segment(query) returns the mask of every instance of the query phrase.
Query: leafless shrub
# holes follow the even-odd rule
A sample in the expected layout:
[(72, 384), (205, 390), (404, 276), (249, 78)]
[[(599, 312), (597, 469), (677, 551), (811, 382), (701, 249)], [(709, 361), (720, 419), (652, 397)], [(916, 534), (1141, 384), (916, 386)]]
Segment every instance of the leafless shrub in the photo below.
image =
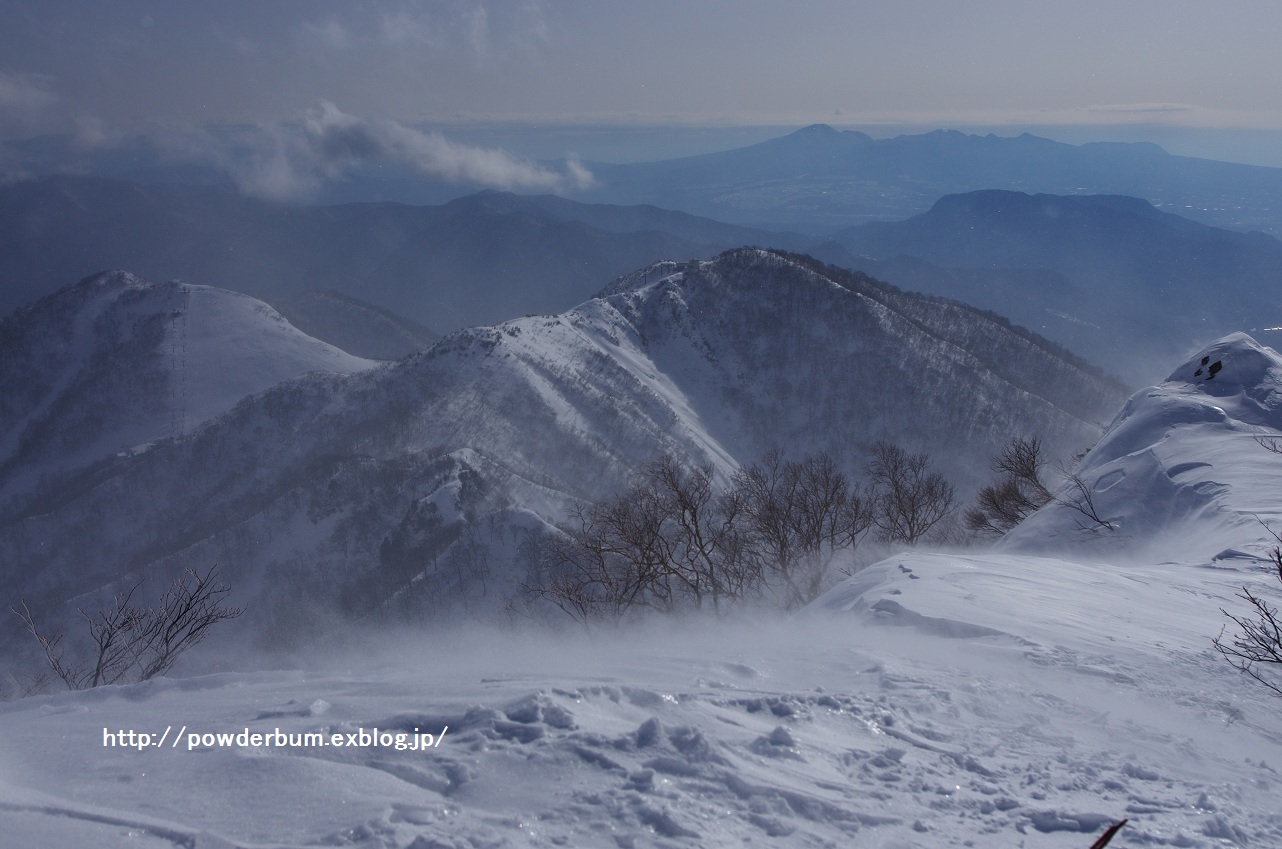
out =
[[(1277, 694), (1282, 696), (1282, 686), (1273, 676), (1277, 674), (1276, 668), (1282, 665), (1282, 613), (1244, 585), (1238, 596), (1251, 608), (1244, 616), (1222, 611), (1238, 627), (1238, 632), (1227, 640), (1223, 630), (1213, 641), (1213, 646), (1230, 664)], [(1282, 547), (1275, 546), (1271, 553), (1271, 561), (1282, 583)], [(1282, 539), (1274, 533), (1274, 538), (1282, 545)]]
[(999, 477), (992, 483), (980, 489), (976, 497), (976, 505), (965, 512), (964, 521), (966, 528), (977, 535), (1000, 536), (1016, 526), (1032, 513), (1052, 500), (1053, 496), (1042, 478), (1042, 470), (1046, 462), (1039, 439), (1018, 437), (1011, 440), (993, 460), (992, 469)]
[(794, 462), (785, 461), (781, 451), (769, 451), (761, 460), (739, 471), (728, 497), (744, 519), (750, 556), (761, 564), (758, 571), (778, 586), (786, 609), (796, 609), (818, 596), (829, 577), (833, 561), (840, 552), (855, 548), (874, 520), (873, 499), (869, 492), (855, 492), (830, 455), (822, 453)]
[(46, 690), (52, 679), (52, 673), (48, 670), (41, 670), (35, 674), (27, 677), (25, 681), (21, 681), (11, 672), (6, 672), (0, 679), (0, 702), (5, 702), (42, 693)]
[(167, 673), (183, 653), (205, 639), (211, 627), (221, 621), (241, 616), (243, 609), (228, 607), (223, 603), (231, 588), (215, 582), (216, 567), (211, 567), (203, 576), (190, 568), (177, 578), (153, 607), (136, 607), (132, 602), (143, 582), (136, 583), (130, 590), (117, 594), (110, 609), (91, 614), (79, 611), (87, 625), (91, 646), (87, 657), (67, 659), (60, 634), (41, 633), (25, 600), (11, 610), (20, 617), (43, 651), (48, 668), (73, 691), (109, 684), (143, 681)]
[(711, 468), (687, 469), (667, 454), (644, 466), (628, 489), (616, 497), (579, 509), (572, 522), (544, 538), (538, 560), (539, 578), (526, 589), (531, 595), (549, 600), (568, 614), (584, 623), (599, 618), (618, 619), (634, 607), (671, 611), (686, 603), (698, 609), (706, 604), (718, 610), (725, 603), (742, 597), (754, 582), (735, 523), (737, 510), (714, 492)]
[(1256, 434), (1254, 439), (1261, 447), (1270, 452), (1276, 454), (1282, 454), (1282, 440), (1277, 437)]
[(792, 610), (814, 599), (826, 586), (836, 556), (853, 547), (872, 524), (872, 498), (855, 492), (830, 456), (821, 454), (793, 462), (776, 451), (737, 473), (726, 492), (716, 492), (711, 467), (688, 468), (667, 454), (642, 467), (627, 490), (617, 496), (579, 509), (572, 521), (542, 539), (535, 562), (535, 579), (525, 588), (531, 597), (546, 599), (583, 624), (599, 619), (616, 620), (642, 607), (670, 613), (684, 607), (717, 611), (749, 598), (770, 597)]

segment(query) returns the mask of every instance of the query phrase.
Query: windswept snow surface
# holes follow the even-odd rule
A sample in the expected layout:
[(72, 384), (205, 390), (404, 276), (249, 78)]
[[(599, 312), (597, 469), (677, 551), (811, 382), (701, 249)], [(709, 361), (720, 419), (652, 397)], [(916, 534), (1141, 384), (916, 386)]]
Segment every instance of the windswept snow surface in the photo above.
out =
[[(434, 639), (399, 634), (306, 671), (223, 674), (32, 698), (0, 706), (0, 831), (20, 846), (360, 847), (523, 846), (737, 847), (746, 845), (895, 847), (1086, 847), (1113, 819), (1131, 818), (1115, 846), (1282, 846), (1277, 794), (1282, 782), (1282, 702), (1230, 669), (1209, 647), (1240, 582), (1261, 583), (1248, 567), (1119, 567), (1013, 555), (909, 554), (871, 567), (820, 600), (810, 616), (714, 624), (673, 623), (569, 637), (465, 630)], [(413, 751), (384, 747), (211, 746), (188, 735), (249, 732), (354, 734), (379, 732), (433, 733), (432, 749)], [(155, 734), (148, 749), (104, 746), (104, 729)]]

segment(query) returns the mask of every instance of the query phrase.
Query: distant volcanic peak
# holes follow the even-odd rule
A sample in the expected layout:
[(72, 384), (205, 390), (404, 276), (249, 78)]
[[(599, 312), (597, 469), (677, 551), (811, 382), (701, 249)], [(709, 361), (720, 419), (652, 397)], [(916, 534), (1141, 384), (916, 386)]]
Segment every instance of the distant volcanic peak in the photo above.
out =
[(817, 123), (808, 126), (794, 132), (793, 137), (800, 139), (810, 138), (831, 140), (841, 138), (843, 134), (839, 131), (827, 124)]

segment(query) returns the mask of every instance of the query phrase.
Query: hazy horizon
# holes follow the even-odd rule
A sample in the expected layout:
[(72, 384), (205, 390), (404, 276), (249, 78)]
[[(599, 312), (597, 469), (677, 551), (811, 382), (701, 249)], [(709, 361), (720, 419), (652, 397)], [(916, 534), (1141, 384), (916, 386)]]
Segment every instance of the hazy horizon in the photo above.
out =
[[(498, 188), (545, 191), (587, 180), (583, 173), (539, 167), (528, 160), (640, 161), (730, 149), (819, 122), (883, 137), (940, 128), (1008, 136), (1026, 132), (1060, 141), (1149, 141), (1182, 155), (1282, 167), (1282, 93), (1276, 88), (1274, 34), (1282, 22), (1282, 6), (1252, 1), (1216, 9), (1188, 0), (1063, 6), (990, 0), (963, 6), (922, 1), (870, 9), (837, 2), (610, 6), (576, 1), (394, 2), (361, 7), (332, 1), (177, 5), (141, 0), (104, 4), (73, 0), (56, 4), (1, 0), (0, 10), (0, 141), (66, 132), (81, 150), (106, 151), (139, 134), (154, 140), (169, 155), (228, 170), (237, 153), (212, 128), (254, 127), (253, 166), (279, 196), (296, 194), (338, 167), (334, 159), (375, 155), (439, 178), (480, 181)], [(0, 154), (0, 171), (14, 177), (22, 168)]]

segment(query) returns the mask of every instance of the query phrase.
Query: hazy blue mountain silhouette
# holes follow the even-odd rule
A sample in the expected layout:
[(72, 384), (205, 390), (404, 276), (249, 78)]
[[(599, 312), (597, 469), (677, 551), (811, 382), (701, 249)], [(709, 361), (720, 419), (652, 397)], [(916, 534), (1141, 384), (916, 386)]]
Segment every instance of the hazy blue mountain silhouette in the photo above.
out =
[(283, 305), (307, 292), (332, 291), (398, 313), (437, 333), (526, 314), (558, 312), (587, 299), (606, 280), (658, 259), (709, 257), (726, 248), (749, 244), (798, 248), (806, 239), (731, 226), (657, 208), (586, 205), (550, 196), (527, 197), (491, 192), (461, 198), (440, 206), (367, 203), (320, 206), (285, 205), (246, 198), (223, 186), (147, 186), (106, 178), (57, 176), (0, 186), (0, 314), (56, 290), (67, 282), (107, 268), (132, 268), (147, 279), (182, 279), (240, 291)]
[(1235, 164), (1173, 155), (1150, 143), (1099, 143), (1072, 145), (1024, 134), (1017, 137), (979, 136), (944, 130), (884, 139), (816, 124), (780, 138), (734, 150), (656, 162), (619, 165), (591, 164), (598, 186), (580, 197), (620, 203), (649, 203), (736, 223), (823, 231), (877, 219), (894, 219), (925, 211), (942, 195), (992, 188), (1058, 194), (1114, 194), (1138, 197), (1216, 226), (1282, 232), (1282, 213), (1275, 200), (1282, 195), (1282, 169)]
[(902, 286), (950, 296), (996, 311), (1065, 345), (1101, 365), (1137, 380), (1157, 379), (1162, 364), (1191, 346), (1239, 330), (1259, 331), (1280, 324), (1275, 286), (1282, 277), (1282, 242), (1266, 234), (1238, 232), (1207, 226), (1157, 209), (1143, 200), (1116, 196), (1060, 196), (991, 190), (942, 197), (928, 212), (899, 223), (876, 222), (844, 230), (814, 252), (827, 260), (867, 271)]

